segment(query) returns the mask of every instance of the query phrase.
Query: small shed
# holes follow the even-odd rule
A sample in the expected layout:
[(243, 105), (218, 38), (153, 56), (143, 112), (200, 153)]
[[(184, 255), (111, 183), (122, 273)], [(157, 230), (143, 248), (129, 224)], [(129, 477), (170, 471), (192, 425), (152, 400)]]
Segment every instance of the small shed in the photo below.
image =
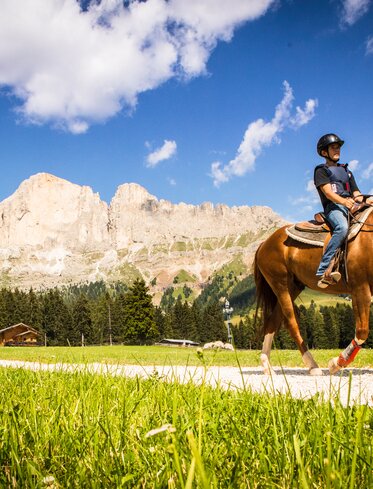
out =
[(19, 323), (0, 330), (0, 346), (33, 346), (40, 345), (41, 335), (37, 330), (23, 323)]
[(182, 339), (171, 339), (165, 338), (154, 344), (157, 344), (155, 345), (170, 346), (179, 346), (186, 347), (193, 346), (197, 346), (200, 344), (198, 343), (190, 340)]

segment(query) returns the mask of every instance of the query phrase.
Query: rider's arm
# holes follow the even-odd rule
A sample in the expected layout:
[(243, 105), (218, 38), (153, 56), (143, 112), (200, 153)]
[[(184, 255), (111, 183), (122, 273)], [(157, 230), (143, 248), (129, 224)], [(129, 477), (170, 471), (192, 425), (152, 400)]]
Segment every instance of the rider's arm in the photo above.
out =
[(351, 209), (355, 203), (352, 197), (343, 197), (334, 192), (333, 193), (332, 187), (330, 183), (325, 183), (327, 184), (321, 185), (319, 187), (325, 195), (329, 200), (335, 203), (344, 205), (345, 206), (349, 209)]
[(363, 196), (360, 191), (354, 191), (353, 193), (353, 197), (355, 201), (355, 202), (360, 203), (363, 201)]
[[(353, 191), (353, 197), (355, 201), (355, 202), (360, 203), (364, 201), (364, 197), (359, 191), (355, 191), (354, 193)], [(373, 203), (373, 196), (369, 196), (369, 197), (365, 199), (365, 202), (368, 204), (372, 205)]]

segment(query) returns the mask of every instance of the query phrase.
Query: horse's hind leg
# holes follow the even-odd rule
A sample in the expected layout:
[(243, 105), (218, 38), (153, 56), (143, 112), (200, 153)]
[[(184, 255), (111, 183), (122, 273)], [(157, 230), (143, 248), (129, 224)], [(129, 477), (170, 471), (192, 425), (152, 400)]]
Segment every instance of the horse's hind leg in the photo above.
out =
[(268, 375), (275, 375), (275, 372), (272, 368), (270, 362), (270, 356), (273, 339), (276, 332), (280, 327), (283, 320), (283, 316), (281, 308), (278, 301), (273, 311), (269, 318), (265, 321), (264, 326), (264, 339), (260, 359), (263, 369), (264, 373)]
[[(302, 338), (300, 334), (299, 328), (294, 309), (294, 301), (304, 288), (293, 284), (289, 291), (285, 289), (282, 293), (277, 290), (277, 294), (278, 301), (272, 313), (265, 323), (264, 328), (265, 333), (260, 360), (265, 374), (276, 374), (270, 363), (270, 356), (273, 339), (275, 334), (279, 329), (282, 323), (285, 322), (293, 339), (295, 340), (302, 355), (303, 361), (308, 368), (311, 375), (322, 375), (322, 372), (313, 358)], [(284, 315), (284, 310), (286, 311)]]
[(361, 348), (361, 346), (367, 339), (369, 332), (369, 319), (371, 299), (371, 293), (368, 284), (364, 287), (355, 289), (352, 295), (352, 302), (356, 324), (355, 329), (355, 337), (344, 351), (340, 353), (339, 357), (336, 357), (330, 360), (328, 365), (330, 373), (334, 374), (351, 363), (354, 359)]
[(294, 299), (298, 296), (302, 289), (299, 289), (294, 283), (292, 287), (289, 287), (287, 280), (286, 282), (273, 284), (273, 289), (277, 297), (278, 302), (281, 307), (283, 318), (291, 336), (295, 341), (302, 356), (302, 358), (311, 375), (322, 375), (322, 371), (314, 359), (300, 333), (299, 327), (295, 312), (294, 303)]

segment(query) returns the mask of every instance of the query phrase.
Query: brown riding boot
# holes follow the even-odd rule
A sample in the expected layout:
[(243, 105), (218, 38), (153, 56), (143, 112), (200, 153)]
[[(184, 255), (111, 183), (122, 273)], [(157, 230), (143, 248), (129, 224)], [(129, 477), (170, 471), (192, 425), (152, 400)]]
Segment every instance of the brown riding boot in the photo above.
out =
[(335, 271), (328, 274), (325, 272), (320, 279), (317, 284), (319, 288), (326, 288), (330, 285), (334, 285), (335, 284), (341, 279), (341, 275), (339, 271)]

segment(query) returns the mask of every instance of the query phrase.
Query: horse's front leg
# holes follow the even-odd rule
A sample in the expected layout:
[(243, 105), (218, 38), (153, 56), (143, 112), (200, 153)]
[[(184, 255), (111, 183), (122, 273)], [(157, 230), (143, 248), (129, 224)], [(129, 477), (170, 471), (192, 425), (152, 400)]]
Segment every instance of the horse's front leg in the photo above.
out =
[(369, 284), (365, 286), (357, 289), (352, 293), (352, 302), (355, 320), (355, 337), (347, 347), (345, 350), (340, 353), (339, 357), (336, 357), (330, 360), (328, 365), (330, 373), (334, 374), (351, 363), (361, 349), (361, 345), (365, 342), (368, 337), (369, 331), (369, 318), (371, 298), (371, 294)]

